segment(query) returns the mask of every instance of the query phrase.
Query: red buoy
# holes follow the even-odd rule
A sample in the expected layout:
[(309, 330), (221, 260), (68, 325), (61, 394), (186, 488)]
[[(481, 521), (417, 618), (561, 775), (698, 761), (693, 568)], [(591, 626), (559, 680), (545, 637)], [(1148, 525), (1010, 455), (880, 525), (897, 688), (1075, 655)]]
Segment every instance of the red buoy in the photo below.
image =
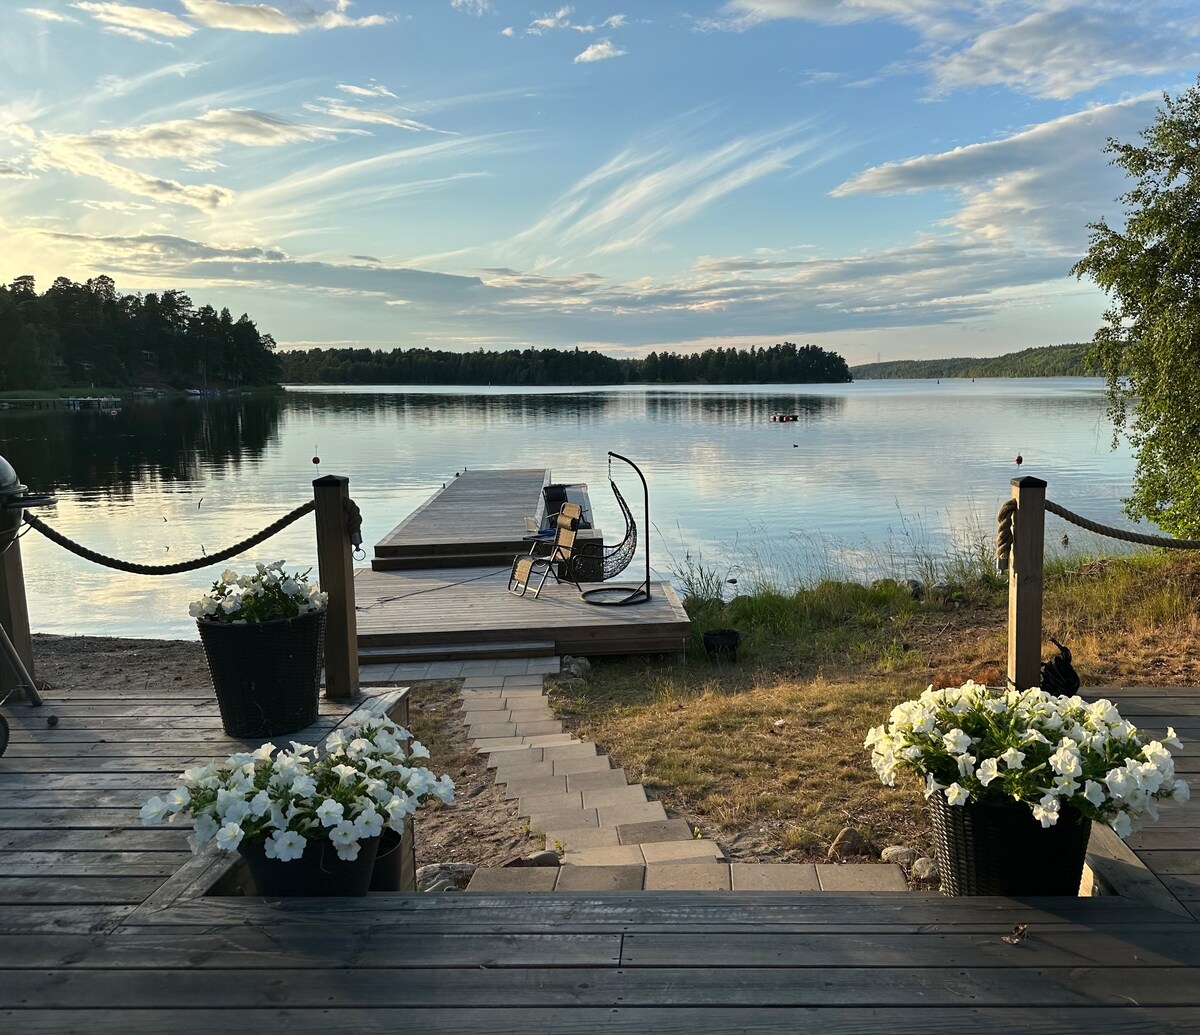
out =
[(313, 456), (312, 461), (313, 465), (317, 465), (321, 462), (319, 456)]

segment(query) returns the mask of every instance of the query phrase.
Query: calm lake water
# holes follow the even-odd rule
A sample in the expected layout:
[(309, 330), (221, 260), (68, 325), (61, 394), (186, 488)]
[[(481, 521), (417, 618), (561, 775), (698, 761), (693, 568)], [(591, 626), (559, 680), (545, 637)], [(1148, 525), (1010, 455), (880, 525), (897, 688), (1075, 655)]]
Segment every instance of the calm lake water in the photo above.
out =
[[(598, 526), (620, 535), (619, 512), (608, 488), (607, 450), (638, 460), (651, 487), (651, 565), (666, 577), (691, 554), (746, 584), (765, 569), (784, 579), (823, 574), (920, 574), (921, 559), (994, 534), (994, 513), (1008, 493), (1018, 451), (1026, 461), (1020, 472), (1047, 479), (1051, 499), (1100, 520), (1131, 528), (1119, 501), (1130, 492), (1134, 462), (1124, 446), (1113, 452), (1101, 381), (1094, 379), (871, 381), (839, 386), (655, 387), (524, 390), (390, 387), (291, 390), (279, 398), (244, 397), (152, 402), (126, 406), (118, 413), (0, 410), (0, 450), (32, 490), (57, 492), (61, 502), (42, 516), (61, 531), (101, 552), (147, 563), (165, 563), (215, 551), (265, 526), (310, 496), (313, 476), (344, 474), (363, 513), (368, 548), (447, 480), (468, 467), (550, 467), (556, 481), (587, 481)], [(30, 531), (21, 541), (34, 631), (194, 638), (186, 606), (222, 567), (169, 577), (132, 576), (91, 566)], [(302, 568), (314, 562), (312, 518), (306, 518), (231, 566), (282, 557)], [(637, 475), (615, 463), (613, 475), (641, 518)], [(1066, 527), (1051, 516), (1046, 540), (1055, 550)], [(1090, 536), (1071, 528), (1071, 549), (1096, 547)], [(770, 424), (773, 410), (800, 414), (797, 423)]]

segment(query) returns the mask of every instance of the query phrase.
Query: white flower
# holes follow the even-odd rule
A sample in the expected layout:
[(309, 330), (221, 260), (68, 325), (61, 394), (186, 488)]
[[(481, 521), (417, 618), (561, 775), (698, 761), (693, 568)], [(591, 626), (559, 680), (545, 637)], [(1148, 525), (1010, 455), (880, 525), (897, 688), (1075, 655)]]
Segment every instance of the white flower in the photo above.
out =
[(941, 738), (945, 749), (953, 755), (959, 755), (965, 753), (971, 745), (971, 738), (960, 729), (955, 728)]
[(999, 776), (998, 760), (990, 758), (984, 761), (979, 767), (976, 774), (978, 781), (985, 787)]
[(268, 858), (277, 859), (281, 861), (292, 861), (301, 858), (308, 842), (296, 831), (277, 831), (268, 838), (264, 847), (264, 852)]
[(221, 581), (231, 584), (236, 584), (239, 577), (237, 573), (231, 569), (226, 569), (221, 576)]
[(974, 775), (974, 765), (976, 761), (976, 756), (965, 753), (958, 756), (955, 760), (958, 766), (960, 777), (967, 778)]
[(1106, 796), (1104, 788), (1098, 783), (1092, 780), (1086, 780), (1084, 787), (1083, 795), (1093, 805), (1099, 807), (1103, 802)]
[(924, 797), (928, 800), (936, 793), (944, 789), (944, 785), (938, 783), (932, 774), (927, 774), (925, 780)]
[(1179, 739), (1173, 727), (1168, 727), (1166, 735), (1163, 739), (1163, 743), (1178, 750), (1183, 748), (1183, 744)]
[(243, 839), (244, 833), (239, 823), (229, 822), (219, 828), (216, 834), (217, 843), (224, 851), (232, 851), (236, 849)]
[(337, 774), (340, 782), (343, 786), (348, 784), (352, 781), (358, 779), (361, 774), (358, 769), (346, 764), (340, 764), (333, 767), (331, 771)]
[(322, 825), (328, 828), (335, 827), (342, 822), (344, 809), (342, 804), (331, 799), (325, 799), (315, 810), (317, 818), (321, 821)]
[(1127, 837), (1132, 833), (1133, 829), (1131, 818), (1125, 812), (1121, 811), (1116, 814), (1109, 824), (1111, 828), (1122, 839)]
[(227, 825), (231, 823), (240, 825), (251, 813), (251, 807), (249, 803), (243, 799), (239, 799), (231, 804), (220, 817)]
[(360, 835), (354, 823), (347, 821), (342, 821), (333, 825), (329, 831), (329, 839), (336, 846), (341, 849), (357, 842)]
[(157, 795), (150, 798), (141, 808), (139, 814), (143, 825), (156, 825), (162, 822), (163, 818), (171, 811), (170, 806)]
[(412, 742), (409, 752), (409, 757), (416, 759), (427, 759), (430, 757), (429, 752), (424, 745), (417, 741)]
[(364, 810), (354, 821), (354, 826), (360, 838), (370, 838), (381, 835), (384, 820), (382, 815), (372, 807)]
[(1137, 787), (1137, 781), (1127, 769), (1118, 767), (1109, 771), (1104, 781), (1112, 797), (1118, 799), (1123, 798)]
[(1078, 776), (1081, 772), (1080, 753), (1072, 740), (1064, 740), (1059, 748), (1049, 758), (1049, 764), (1056, 774), (1063, 776)]
[(292, 578), (285, 578), (281, 585), (281, 590), (286, 596), (291, 597), (300, 595), (301, 591), (298, 583)]
[(290, 790), (291, 794), (302, 797), (307, 797), (316, 794), (316, 785), (312, 777), (307, 773), (302, 773), (293, 780)]
[(947, 800), (950, 805), (955, 806), (963, 805), (969, 798), (969, 792), (955, 781), (945, 788), (945, 795)]
[(998, 757), (1004, 762), (1009, 770), (1018, 770), (1022, 769), (1026, 754), (1014, 747), (1010, 747)]
[(249, 810), (251, 815), (255, 818), (260, 818), (268, 812), (272, 807), (273, 803), (270, 796), (266, 790), (261, 790), (249, 803)]
[(1056, 824), (1059, 817), (1059, 801), (1051, 794), (1046, 794), (1039, 803), (1032, 806), (1033, 818), (1039, 821), (1043, 828), (1047, 828)]
[(442, 802), (447, 803), (452, 802), (455, 791), (455, 786), (452, 780), (448, 774), (444, 774), (438, 779), (436, 787), (433, 790), (433, 794), (439, 798)]
[(1172, 791), (1172, 795), (1175, 800), (1179, 802), (1187, 802), (1190, 798), (1190, 789), (1188, 784), (1182, 780), (1176, 780), (1173, 785)]

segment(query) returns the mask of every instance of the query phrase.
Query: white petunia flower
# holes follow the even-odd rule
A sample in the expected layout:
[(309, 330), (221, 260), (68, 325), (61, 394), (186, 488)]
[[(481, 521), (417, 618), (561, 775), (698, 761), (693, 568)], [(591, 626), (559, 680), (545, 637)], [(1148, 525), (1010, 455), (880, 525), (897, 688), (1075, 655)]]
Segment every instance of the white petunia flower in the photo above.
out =
[(302, 858), (308, 841), (296, 831), (278, 831), (270, 836), (265, 843), (264, 851), (268, 858), (277, 859), (281, 861), (292, 861)]
[(426, 747), (418, 741), (413, 741), (409, 751), (409, 757), (416, 759), (428, 759), (430, 755)]
[(382, 815), (372, 808), (365, 810), (355, 818), (354, 825), (359, 837), (364, 838), (369, 838), (381, 835), (384, 820)]
[(269, 812), (273, 805), (271, 798), (266, 790), (261, 790), (249, 803), (249, 810), (251, 815), (255, 818), (260, 818)]
[(219, 828), (216, 834), (217, 844), (225, 851), (234, 851), (244, 838), (244, 833), (239, 823), (229, 822)]
[(952, 782), (949, 786), (945, 788), (945, 795), (949, 804), (953, 806), (962, 806), (969, 798), (969, 792), (956, 782)]
[(333, 767), (331, 771), (337, 774), (340, 783), (344, 786), (359, 778), (361, 774), (358, 769), (352, 766), (344, 764), (340, 764)]
[(217, 834), (219, 825), (214, 818), (208, 815), (194, 816), (193, 835), (197, 843), (201, 845), (210, 842)]
[(1173, 727), (1168, 727), (1166, 735), (1163, 739), (1163, 743), (1178, 750), (1182, 749), (1183, 745), (1179, 739)]
[(999, 776), (998, 760), (991, 758), (985, 760), (980, 765), (976, 773), (976, 777), (983, 786), (986, 787)]
[(343, 822), (344, 805), (331, 799), (325, 799), (315, 810), (316, 815), (324, 827), (331, 828)]
[(150, 798), (141, 808), (139, 813), (142, 823), (147, 826), (159, 824), (171, 810), (169, 804), (157, 795)]
[(1102, 785), (1092, 780), (1088, 780), (1085, 782), (1083, 794), (1085, 798), (1095, 806), (1099, 807), (1103, 802), (1106, 796), (1105, 791)]
[(1026, 754), (1014, 747), (1010, 747), (998, 757), (1004, 762), (1009, 770), (1018, 770), (1022, 769)]
[(1123, 839), (1129, 836), (1133, 831), (1133, 827), (1131, 819), (1125, 812), (1122, 811), (1117, 813), (1110, 822), (1109, 825), (1118, 836)]
[(190, 800), (190, 793), (187, 787), (181, 786), (176, 788), (169, 794), (165, 800), (169, 810), (173, 814), (178, 814), (188, 807)]
[(234, 802), (225, 810), (223, 815), (219, 815), (226, 825), (231, 824), (236, 824), (240, 825), (251, 813), (251, 806), (245, 799), (239, 799)]
[(1172, 795), (1175, 800), (1179, 802), (1187, 802), (1190, 798), (1190, 787), (1184, 780), (1176, 780), (1173, 785), (1172, 791)]
[(356, 844), (360, 837), (359, 832), (353, 822), (343, 821), (332, 826), (329, 832), (329, 839), (339, 849), (348, 847), (352, 844)]

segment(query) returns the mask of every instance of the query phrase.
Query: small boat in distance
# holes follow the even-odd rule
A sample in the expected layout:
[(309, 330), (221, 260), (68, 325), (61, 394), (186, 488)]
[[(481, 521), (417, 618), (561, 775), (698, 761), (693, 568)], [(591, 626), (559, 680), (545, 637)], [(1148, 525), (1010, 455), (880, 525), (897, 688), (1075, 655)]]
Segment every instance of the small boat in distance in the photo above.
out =
[(790, 414), (779, 412), (770, 413), (770, 422), (796, 422), (800, 419), (798, 414)]

